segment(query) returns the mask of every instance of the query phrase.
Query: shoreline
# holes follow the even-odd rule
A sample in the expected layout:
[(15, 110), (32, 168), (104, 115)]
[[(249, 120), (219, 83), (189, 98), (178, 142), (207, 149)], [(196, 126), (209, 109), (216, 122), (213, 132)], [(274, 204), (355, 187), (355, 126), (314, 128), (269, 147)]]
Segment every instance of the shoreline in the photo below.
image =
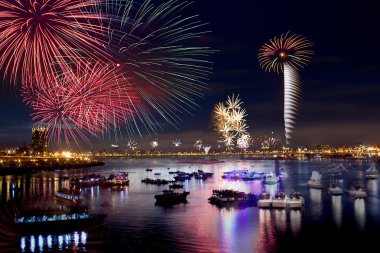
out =
[(72, 162), (64, 163), (58, 164), (60, 163), (32, 166), (33, 165), (21, 166), (11, 166), (7, 167), (1, 166), (0, 169), (0, 175), (2, 176), (9, 175), (30, 174), (37, 173), (35, 172), (42, 171), (52, 171), (57, 170), (70, 169), (87, 168), (92, 167), (103, 166), (105, 163), (102, 161), (87, 161), (85, 162)]

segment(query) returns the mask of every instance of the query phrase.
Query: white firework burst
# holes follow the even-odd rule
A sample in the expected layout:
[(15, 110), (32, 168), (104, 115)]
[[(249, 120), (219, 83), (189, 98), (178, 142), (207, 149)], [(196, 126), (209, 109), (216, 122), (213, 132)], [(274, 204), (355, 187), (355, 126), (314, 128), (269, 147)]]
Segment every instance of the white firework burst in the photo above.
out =
[(173, 141), (173, 145), (176, 147), (178, 147), (182, 145), (182, 143), (180, 139), (177, 139)]

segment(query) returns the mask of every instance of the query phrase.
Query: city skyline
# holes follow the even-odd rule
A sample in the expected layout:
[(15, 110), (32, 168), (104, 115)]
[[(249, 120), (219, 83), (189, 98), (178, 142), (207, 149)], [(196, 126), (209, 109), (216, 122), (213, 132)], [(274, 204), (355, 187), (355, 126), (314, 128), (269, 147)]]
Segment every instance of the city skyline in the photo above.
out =
[[(218, 11), (209, 12), (214, 3), (196, 2), (190, 6), (189, 11), (199, 13), (202, 21), (208, 23), (207, 30), (211, 31), (201, 42), (219, 51), (209, 59), (214, 62), (214, 73), (210, 76), (209, 90), (205, 92), (204, 98), (196, 100), (199, 106), (191, 115), (184, 113), (180, 115), (183, 120), (177, 129), (160, 120), (163, 129), (149, 135), (146, 131), (142, 137), (132, 136), (137, 143), (149, 142), (152, 138), (158, 138), (161, 142), (161, 147), (171, 147), (173, 139), (180, 138), (183, 143), (182, 148), (199, 138), (209, 142), (213, 140), (211, 126), (211, 116), (214, 105), (233, 93), (240, 94), (248, 113), (247, 122), (250, 127), (247, 131), (253, 136), (268, 135), (272, 131), (283, 137), (283, 120), (281, 76), (262, 72), (256, 58), (260, 46), (270, 38), (290, 30), (308, 37), (314, 42), (315, 54), (312, 61), (307, 68), (301, 70), (303, 87), (298, 121), (293, 137), (295, 145), (333, 144), (333, 145), (365, 143), (380, 143), (378, 103), (376, 99), (380, 93), (378, 82), (379, 77), (377, 58), (379, 54), (377, 46), (380, 40), (379, 35), (372, 31), (376, 28), (374, 8), (369, 5), (358, 6), (342, 1), (331, 3), (312, 2), (307, 7), (300, 1), (292, 1), (288, 3), (261, 3), (219, 4)], [(19, 145), (30, 140), (33, 123), (29, 115), (30, 111), (21, 103), (16, 90), (3, 81), (1, 97), (0, 145)], [(129, 139), (126, 133), (122, 133), (122, 139), (116, 140), (111, 136), (103, 139), (106, 146), (115, 143), (126, 146)], [(93, 146), (100, 146), (99, 141), (93, 139)], [(83, 144), (82, 149), (89, 149), (89, 145)]]

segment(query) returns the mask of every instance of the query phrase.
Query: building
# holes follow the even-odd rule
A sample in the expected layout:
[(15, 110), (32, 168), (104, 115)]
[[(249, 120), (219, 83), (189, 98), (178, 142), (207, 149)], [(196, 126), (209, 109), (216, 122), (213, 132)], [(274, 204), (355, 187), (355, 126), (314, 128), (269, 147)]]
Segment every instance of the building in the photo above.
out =
[(33, 128), (32, 129), (32, 139), (31, 150), (32, 154), (37, 155), (41, 155), (48, 152), (47, 132), (47, 128), (43, 127), (35, 127)]

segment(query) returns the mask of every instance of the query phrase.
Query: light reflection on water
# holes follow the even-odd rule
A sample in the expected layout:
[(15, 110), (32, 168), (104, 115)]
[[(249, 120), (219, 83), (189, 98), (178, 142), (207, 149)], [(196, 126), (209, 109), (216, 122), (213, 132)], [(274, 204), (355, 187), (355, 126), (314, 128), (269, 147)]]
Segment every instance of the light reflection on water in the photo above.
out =
[(333, 213), (333, 217), (335, 222), (336, 223), (337, 227), (341, 227), (342, 219), (342, 196), (338, 195), (334, 196), (331, 196)]
[(20, 240), (20, 248), (21, 252), (42, 252), (62, 250), (78, 250), (82, 251), (87, 249), (86, 248), (88, 233), (84, 231), (79, 232), (75, 232), (67, 234), (51, 235), (52, 234), (46, 235), (38, 235), (22, 236)]
[[(245, 160), (227, 159), (225, 163), (215, 164), (201, 164), (177, 163), (173, 160), (165, 158), (161, 159), (110, 160), (105, 166), (91, 169), (91, 173), (99, 173), (107, 176), (114, 171), (122, 170), (130, 173), (130, 184), (124, 191), (112, 191), (108, 188), (92, 187), (82, 189), (82, 195), (89, 207), (90, 212), (108, 214), (105, 224), (111, 235), (105, 251), (118, 252), (124, 247), (136, 252), (162, 251), (169, 252), (186, 252), (190, 250), (196, 252), (275, 252), (281, 245), (280, 237), (287, 236), (297, 238), (305, 228), (324, 222), (331, 222), (334, 227), (343, 228), (346, 220), (355, 219), (358, 230), (365, 231), (368, 222), (367, 212), (376, 218), (379, 204), (378, 180), (364, 181), (369, 194), (368, 200), (351, 200), (347, 195), (339, 196), (328, 196), (324, 190), (312, 189), (307, 188), (306, 183), (310, 176), (312, 170), (322, 170), (331, 162), (323, 161), (297, 161)], [(306, 205), (304, 210), (260, 210), (255, 207), (239, 208), (235, 207), (218, 209), (207, 201), (214, 189), (230, 189), (253, 193), (257, 195), (264, 191), (274, 195), (281, 190), (290, 195), (292, 191), (299, 191), (305, 197)], [(67, 175), (71, 177), (84, 175), (89, 169), (64, 171), (59, 173), (47, 172), (29, 176), (0, 176), (0, 200), (40, 196), (45, 202), (54, 202), (54, 192), (62, 186), (69, 187), (69, 181), (60, 180), (58, 176)], [(214, 177), (205, 181), (192, 179), (184, 182), (184, 189), (190, 191), (187, 204), (166, 208), (155, 205), (154, 194), (168, 187), (142, 184), (141, 179), (148, 177), (154, 178), (173, 179), (169, 172), (178, 170), (188, 172), (196, 171), (199, 169), (214, 173)], [(21, 252), (38, 252), (52, 249), (66, 251), (78, 246), (83, 251), (89, 250), (86, 244), (87, 238), (91, 237), (92, 231), (78, 233), (39, 235), (21, 237), (19, 244)], [(222, 180), (223, 171), (242, 169), (267, 172), (278, 172), (281, 167), (286, 169), (289, 176), (276, 185), (265, 185), (260, 180), (250, 181)], [(352, 173), (349, 177), (329, 180), (326, 175), (326, 181), (339, 183), (343, 190), (349, 188), (355, 180), (364, 180), (359, 173)], [(153, 172), (146, 172), (145, 168), (152, 168)], [(161, 176), (154, 176), (155, 172), (160, 172)], [(357, 169), (367, 168), (365, 164)], [(376, 223), (370, 223), (374, 226), (380, 226)], [(143, 243), (145, 251), (140, 247)]]

